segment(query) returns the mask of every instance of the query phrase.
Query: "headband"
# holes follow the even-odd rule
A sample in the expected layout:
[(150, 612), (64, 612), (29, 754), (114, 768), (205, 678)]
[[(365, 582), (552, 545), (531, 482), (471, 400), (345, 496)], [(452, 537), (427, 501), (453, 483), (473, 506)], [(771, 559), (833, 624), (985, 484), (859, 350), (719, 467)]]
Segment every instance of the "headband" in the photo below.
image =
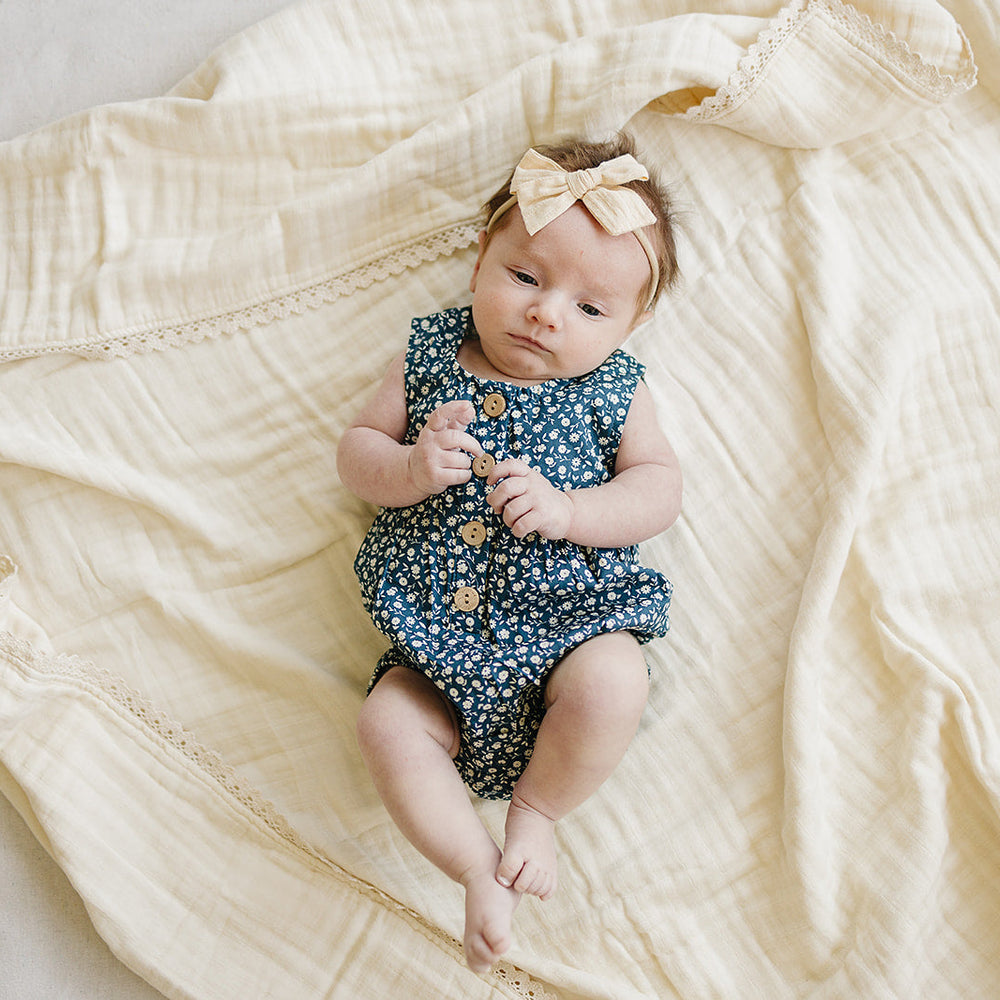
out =
[(490, 233), (498, 219), (517, 203), (528, 234), (533, 235), (580, 200), (596, 220), (610, 235), (617, 236), (631, 231), (647, 256), (653, 279), (649, 302), (655, 297), (659, 280), (659, 261), (643, 228), (656, 222), (656, 217), (637, 191), (622, 186), (632, 180), (648, 180), (648, 171), (629, 153), (604, 162), (596, 167), (568, 172), (553, 160), (529, 148), (516, 167), (510, 185), (511, 196), (488, 220), (485, 232)]

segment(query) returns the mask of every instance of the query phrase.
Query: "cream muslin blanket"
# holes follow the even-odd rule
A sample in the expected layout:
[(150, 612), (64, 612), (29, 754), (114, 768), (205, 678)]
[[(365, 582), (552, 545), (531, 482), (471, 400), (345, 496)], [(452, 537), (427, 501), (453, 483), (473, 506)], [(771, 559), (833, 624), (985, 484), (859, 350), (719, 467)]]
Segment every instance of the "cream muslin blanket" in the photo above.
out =
[[(79, 891), (99, 932), (126, 964), (171, 998), (556, 998), (560, 1000), (986, 998), (1000, 996), (1000, 280), (1000, 14), (988, 0), (800, 1), (572, 0), (312, 2), (287, 10), (232, 40), (165, 98), (92, 110), (0, 146), (0, 605), (0, 786)], [(686, 473), (685, 513), (643, 556), (675, 582), (672, 634), (650, 646), (652, 700), (627, 758), (601, 792), (560, 824), (561, 885), (557, 899), (520, 905), (509, 962), (478, 978), (461, 964), (462, 892), (418, 856), (388, 820), (357, 754), (352, 726), (382, 642), (363, 615), (350, 563), (373, 512), (339, 487), (333, 458), (339, 434), (407, 336), (409, 317), (467, 302), (479, 207), (527, 146), (572, 131), (598, 136), (626, 124), (670, 184), (681, 215), (683, 285), (631, 339)], [(503, 804), (480, 803), (483, 820), (500, 834)]]

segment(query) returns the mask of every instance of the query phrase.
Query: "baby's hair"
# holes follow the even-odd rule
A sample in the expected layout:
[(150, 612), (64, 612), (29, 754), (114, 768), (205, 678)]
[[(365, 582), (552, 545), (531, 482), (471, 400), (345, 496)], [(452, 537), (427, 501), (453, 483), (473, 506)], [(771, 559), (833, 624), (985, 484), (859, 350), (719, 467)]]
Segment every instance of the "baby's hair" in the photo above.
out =
[[(669, 196), (648, 165), (644, 164), (650, 176), (647, 181), (635, 180), (623, 185), (634, 190), (640, 195), (656, 217), (656, 222), (647, 227), (651, 231), (652, 243), (659, 265), (659, 278), (651, 309), (664, 289), (673, 286), (679, 277), (672, 208)], [(579, 139), (569, 139), (555, 144), (535, 146), (536, 151), (552, 160), (568, 172), (592, 168), (622, 155), (630, 154), (639, 159), (634, 140), (629, 133), (620, 132), (606, 141), (592, 142)], [(486, 224), (511, 197), (510, 186), (513, 176), (513, 169), (506, 182), (484, 205)], [(501, 216), (487, 236), (487, 241), (510, 220)], [(648, 299), (653, 282), (652, 275), (643, 291), (644, 301)]]

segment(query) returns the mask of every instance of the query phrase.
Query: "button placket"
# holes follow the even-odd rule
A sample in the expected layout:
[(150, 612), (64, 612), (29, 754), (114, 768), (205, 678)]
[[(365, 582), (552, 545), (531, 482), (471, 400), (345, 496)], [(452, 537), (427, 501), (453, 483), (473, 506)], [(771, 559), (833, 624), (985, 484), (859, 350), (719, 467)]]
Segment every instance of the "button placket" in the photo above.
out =
[(486, 526), (480, 520), (470, 520), (465, 523), (460, 531), (463, 541), (468, 545), (474, 547), (478, 547), (486, 540), (487, 534)]
[(489, 489), (485, 482), (496, 463), (495, 453), (502, 445), (505, 421), (500, 419), (508, 412), (508, 402), (501, 392), (489, 391), (481, 398), (478, 407), (480, 417), (476, 426), (468, 429), (484, 448), (484, 454), (476, 457), (472, 464), (473, 476), (462, 492), (456, 494), (456, 502), (452, 514), (459, 539), (454, 555), (455, 574), (451, 596), (451, 607), (459, 615), (455, 622), (458, 628), (476, 631), (485, 627), (484, 619), (486, 590), (493, 584), (488, 579), (491, 546), (486, 544), (491, 534), (492, 514), (486, 499)]
[(489, 475), (496, 463), (494, 457), (488, 452), (479, 456), (473, 461), (472, 470), (477, 477), (484, 479)]
[(481, 407), (484, 414), (491, 418), (495, 419), (501, 416), (505, 412), (507, 405), (505, 397), (500, 392), (490, 392), (485, 397)]
[(469, 612), (473, 611), (479, 606), (480, 600), (480, 595), (476, 589), (468, 586), (461, 586), (455, 592), (453, 598), (453, 602), (456, 608), (462, 611)]
[[(507, 400), (501, 392), (491, 391), (486, 394), (482, 401), (480, 409), (493, 423), (507, 411)], [(495, 456), (488, 451), (484, 454), (477, 457), (473, 463), (473, 471), (475, 475), (481, 478), (487, 477), (496, 463)]]

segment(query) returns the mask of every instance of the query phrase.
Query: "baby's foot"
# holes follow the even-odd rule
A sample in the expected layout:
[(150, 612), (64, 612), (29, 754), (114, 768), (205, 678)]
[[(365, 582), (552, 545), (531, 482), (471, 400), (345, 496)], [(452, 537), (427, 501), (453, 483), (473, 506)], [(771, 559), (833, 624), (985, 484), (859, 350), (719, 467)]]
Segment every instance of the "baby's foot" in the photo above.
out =
[(467, 963), (471, 970), (478, 973), (486, 972), (511, 946), (511, 927), (513, 914), (520, 899), (519, 893), (498, 884), (492, 871), (488, 870), (479, 875), (472, 875), (462, 880), (466, 891), (464, 950)]
[(496, 878), (500, 885), (511, 887), (521, 893), (532, 894), (544, 900), (550, 898), (555, 891), (557, 879), (557, 863), (554, 838), (554, 821), (531, 807), (516, 795), (512, 799), (506, 816), (504, 849), (500, 864), (497, 869)]

